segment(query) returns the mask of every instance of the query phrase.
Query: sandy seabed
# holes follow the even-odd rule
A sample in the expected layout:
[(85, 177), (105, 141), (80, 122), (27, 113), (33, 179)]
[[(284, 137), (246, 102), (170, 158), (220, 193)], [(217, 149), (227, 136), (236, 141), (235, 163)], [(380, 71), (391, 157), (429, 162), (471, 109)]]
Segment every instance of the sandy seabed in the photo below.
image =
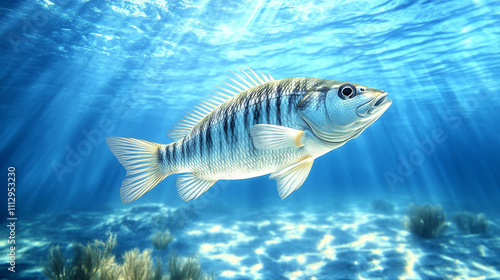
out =
[[(61, 245), (70, 260), (72, 242), (79, 242), (84, 244), (95, 239), (106, 240), (108, 231), (117, 235), (118, 244), (113, 251), (119, 260), (123, 253), (134, 248), (153, 249), (151, 237), (155, 232), (169, 229), (176, 238), (165, 251), (153, 251), (153, 255), (166, 259), (170, 251), (176, 251), (181, 256), (197, 255), (204, 270), (215, 275), (219, 279), (500, 279), (500, 228), (497, 221), (490, 217), (489, 228), (486, 233), (475, 235), (463, 233), (450, 223), (446, 232), (441, 237), (427, 240), (411, 234), (404, 229), (402, 222), (407, 204), (397, 205), (393, 213), (377, 213), (368, 204), (344, 206), (334, 211), (289, 209), (226, 209), (222, 206), (208, 207), (201, 212), (193, 207), (170, 208), (160, 204), (145, 204), (124, 209), (101, 212), (52, 215), (45, 214), (19, 221), (16, 248), (16, 279), (43, 279), (42, 267), (51, 245)], [(7, 270), (9, 264), (2, 262), (0, 275), (12, 276)], [(7, 240), (0, 240), (2, 252), (8, 252)]]

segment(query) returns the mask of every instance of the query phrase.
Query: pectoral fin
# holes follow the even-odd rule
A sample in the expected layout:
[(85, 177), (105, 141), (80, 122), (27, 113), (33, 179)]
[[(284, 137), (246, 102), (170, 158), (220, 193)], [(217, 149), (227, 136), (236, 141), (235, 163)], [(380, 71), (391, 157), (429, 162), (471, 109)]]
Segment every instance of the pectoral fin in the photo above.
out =
[(258, 124), (250, 128), (251, 136), (255, 147), (259, 149), (267, 150), (272, 149), (279, 149), (292, 147), (297, 148), (303, 146), (302, 139), (304, 131), (276, 125), (262, 124)]
[(308, 175), (313, 164), (314, 159), (310, 156), (301, 160), (286, 166), (276, 171), (271, 174), (270, 179), (276, 179), (278, 186), (278, 192), (281, 198), (284, 199), (290, 194), (301, 186), (306, 179)]

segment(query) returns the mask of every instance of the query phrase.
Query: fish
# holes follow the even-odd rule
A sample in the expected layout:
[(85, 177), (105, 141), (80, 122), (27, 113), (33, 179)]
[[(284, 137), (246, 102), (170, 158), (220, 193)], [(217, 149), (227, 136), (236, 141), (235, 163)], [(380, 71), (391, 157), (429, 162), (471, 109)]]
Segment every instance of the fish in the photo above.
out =
[(149, 191), (168, 176), (179, 173), (176, 182), (178, 194), (182, 200), (189, 201), (197, 198), (220, 180), (240, 180), (270, 174), (270, 179), (276, 180), (279, 197), (284, 199), (301, 187), (308, 176), (315, 159), (339, 147), (358, 136), (384, 113), (392, 103), (387, 92), (353, 83), (309, 77), (291, 77), (276, 80), (271, 74), (257, 73), (250, 68), (246, 71), (240, 68), (241, 74), (231, 71), (234, 76), (226, 76), (229, 80), (211, 95), (184, 116), (166, 135), (174, 142), (167, 144), (161, 144), (133, 138), (109, 137), (106, 141), (111, 151), (127, 171), (120, 189), (121, 202), (125, 204), (134, 201)]

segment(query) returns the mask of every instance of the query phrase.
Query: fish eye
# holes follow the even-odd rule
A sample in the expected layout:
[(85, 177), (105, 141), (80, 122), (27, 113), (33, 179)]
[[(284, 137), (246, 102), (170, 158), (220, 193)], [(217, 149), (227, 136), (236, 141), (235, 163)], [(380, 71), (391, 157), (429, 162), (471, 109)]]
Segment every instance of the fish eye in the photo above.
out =
[(356, 88), (354, 85), (347, 83), (345, 84), (343, 84), (339, 89), (338, 93), (341, 98), (345, 100), (354, 97), (356, 94)]

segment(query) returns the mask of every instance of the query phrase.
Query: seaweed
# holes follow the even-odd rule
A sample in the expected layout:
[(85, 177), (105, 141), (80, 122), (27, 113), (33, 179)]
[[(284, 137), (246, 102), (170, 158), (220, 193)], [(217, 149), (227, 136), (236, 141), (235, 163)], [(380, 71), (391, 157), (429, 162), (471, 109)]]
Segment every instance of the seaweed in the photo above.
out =
[(453, 216), (453, 220), (457, 227), (463, 231), (467, 233), (473, 234), (477, 234), (485, 232), (488, 228), (488, 221), (483, 213), (474, 214), (470, 212), (466, 211), (462, 211), (454, 214)]
[(163, 266), (161, 257), (157, 257), (156, 261), (156, 265), (154, 267), (154, 272), (153, 276), (151, 280), (159, 280), (166, 279), (166, 276), (164, 276)]
[(371, 203), (371, 207), (376, 211), (386, 213), (392, 213), (394, 209), (394, 204), (393, 204), (381, 199), (374, 199)]
[(168, 229), (163, 232), (158, 232), (152, 236), (152, 242), (155, 249), (160, 250), (165, 250), (174, 238), (173, 236)]
[(141, 254), (138, 248), (132, 250), (125, 253), (123, 257), (124, 261), (122, 268), (122, 273), (126, 280), (146, 280), (153, 279), (154, 272), (153, 269), (153, 264), (151, 258), (151, 250), (144, 250)]
[(116, 244), (116, 235), (109, 234), (109, 238), (106, 242), (95, 240), (85, 245), (77, 243), (73, 243), (73, 257), (71, 261), (67, 262), (60, 250), (60, 246), (51, 247), (49, 251), (47, 263), (43, 266), (43, 273), (50, 279), (115, 279), (119, 275), (112, 251)]
[(171, 252), (168, 263), (169, 273), (169, 280), (210, 280), (215, 278), (211, 275), (208, 275), (203, 272), (200, 265), (198, 258), (193, 256), (188, 257), (184, 258), (178, 257), (177, 252)]
[(48, 257), (48, 261), (44, 265), (42, 270), (46, 277), (50, 279), (55, 279), (59, 280), (70, 279), (70, 272), (69, 266), (66, 265), (64, 257), (60, 250), (60, 248), (57, 244), (57, 246), (52, 246), (49, 250)]
[(435, 238), (443, 234), (447, 227), (446, 215), (440, 205), (421, 205), (417, 206), (414, 204), (410, 204), (408, 211), (408, 215), (405, 217), (404, 226), (407, 230), (421, 237), (426, 238)]
[[(202, 271), (199, 261), (197, 257), (180, 257), (175, 253), (170, 254), (168, 262), (169, 271), (167, 276), (163, 269), (164, 265), (160, 257), (156, 257), (156, 263), (153, 264), (152, 251), (148, 249), (141, 252), (138, 248), (125, 252), (123, 256), (123, 264), (115, 263), (115, 256), (112, 251), (116, 244), (116, 235), (110, 234), (108, 240), (105, 242), (98, 240), (83, 245), (78, 243), (73, 243), (73, 258), (69, 261), (66, 260), (59, 246), (52, 246), (49, 250), (48, 259), (43, 266), (43, 273), (50, 279), (64, 280), (69, 279), (96, 280), (130, 279), (131, 280), (160, 280), (164, 279), (175, 280), (205, 280), (214, 279), (213, 275), (208, 275)], [(164, 240), (162, 244), (166, 247), (173, 237), (167, 231), (163, 233), (159, 232), (159, 240)]]

